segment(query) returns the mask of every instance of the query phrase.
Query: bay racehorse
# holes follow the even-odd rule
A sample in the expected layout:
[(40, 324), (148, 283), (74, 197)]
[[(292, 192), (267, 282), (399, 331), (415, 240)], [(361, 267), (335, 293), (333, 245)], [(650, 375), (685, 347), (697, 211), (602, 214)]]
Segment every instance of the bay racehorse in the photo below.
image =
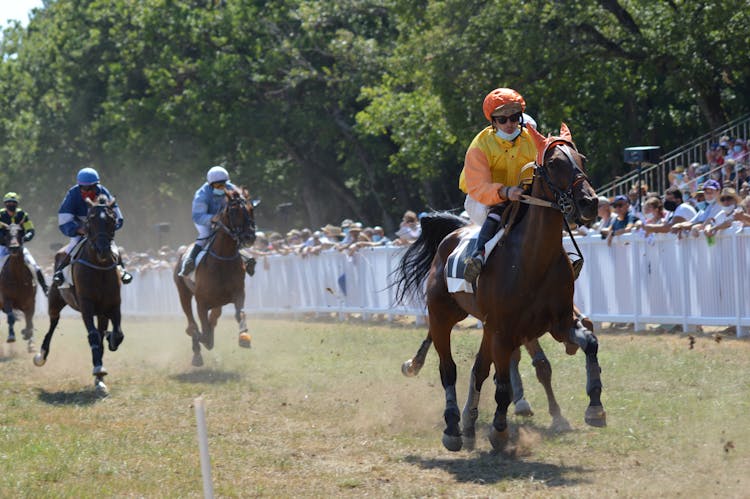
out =
[[(186, 252), (181, 253), (173, 271), (173, 278), (177, 288), (182, 308), (188, 320), (187, 334), (191, 337), (193, 354), (192, 365), (197, 367), (202, 366), (201, 343), (209, 350), (214, 347), (214, 330), (221, 313), (223, 304), (234, 303), (235, 317), (239, 325), (239, 345), (248, 349), (251, 345), (251, 338), (248, 332), (244, 310), (245, 294), (245, 263), (239, 250), (254, 243), (256, 230), (253, 208), (258, 204), (247, 199), (247, 191), (227, 190), (225, 204), (214, 227), (207, 246), (207, 251), (194, 273), (194, 278), (178, 276)], [(192, 305), (193, 295), (195, 298), (200, 330), (193, 316)]]
[[(503, 449), (508, 440), (507, 410), (512, 398), (510, 366), (514, 350), (549, 331), (557, 341), (579, 345), (586, 355), (587, 391), (590, 401), (585, 416), (587, 422), (598, 425), (605, 415), (600, 399), (601, 385), (597, 338), (575, 319), (573, 312), (574, 270), (562, 246), (563, 225), (573, 221), (582, 224), (593, 222), (597, 212), (597, 197), (585, 173), (584, 157), (577, 151), (567, 127), (563, 124), (559, 136), (546, 138), (530, 127), (538, 152), (530, 193), (522, 199), (530, 205), (523, 215), (513, 219), (519, 212), (517, 202), (510, 211), (511, 220), (497, 246), (490, 255), (475, 287), (475, 293), (448, 292), (444, 267), (449, 255), (467, 232), (466, 221), (452, 215), (438, 213), (422, 217), (422, 235), (405, 253), (397, 270), (398, 297), (402, 299), (408, 294), (420, 293), (426, 276), (425, 294), (428, 312), (428, 334), (439, 356), (439, 369), (446, 400), (444, 415), (446, 425), (442, 441), (449, 451), (461, 450), (465, 438), (467, 448), (473, 448), (480, 391), (493, 363), (495, 368), (495, 398), (497, 405), (489, 437), (494, 449)], [(456, 396), (456, 366), (451, 353), (450, 335), (453, 325), (470, 315), (482, 320), (483, 338), (471, 373), (468, 399), (461, 415)]]
[[(50, 352), (50, 343), (60, 317), (60, 311), (67, 305), (80, 312), (87, 332), (88, 341), (91, 351), (96, 393), (106, 395), (109, 391), (102, 378), (109, 373), (103, 365), (104, 341), (105, 337), (110, 351), (116, 351), (124, 338), (121, 326), (121, 278), (118, 266), (119, 256), (112, 250), (117, 216), (113, 208), (115, 198), (110, 199), (105, 195), (100, 195), (96, 201), (86, 200), (90, 206), (84, 225), (85, 236), (81, 244), (81, 249), (72, 257), (70, 268), (72, 282), (70, 286), (61, 288), (53, 282), (48, 295), (48, 308), (50, 320), (50, 326), (39, 352), (34, 359), (35, 366), (43, 366)], [(58, 254), (56, 258), (56, 266), (64, 255)], [(110, 320), (112, 324), (112, 331), (107, 331)]]
[(34, 352), (33, 331), (33, 316), (35, 311), (36, 291), (36, 284), (33, 274), (26, 264), (24, 258), (24, 230), (22, 226), (16, 223), (6, 224), (0, 221), (0, 229), (2, 229), (2, 239), (0, 243), (8, 249), (8, 256), (0, 272), (0, 307), (7, 315), (9, 330), (7, 341), (11, 343), (16, 341), (14, 327), (16, 319), (14, 310), (19, 310), (23, 312), (25, 319), (25, 327), (21, 332), (23, 337), (27, 342), (28, 352)]

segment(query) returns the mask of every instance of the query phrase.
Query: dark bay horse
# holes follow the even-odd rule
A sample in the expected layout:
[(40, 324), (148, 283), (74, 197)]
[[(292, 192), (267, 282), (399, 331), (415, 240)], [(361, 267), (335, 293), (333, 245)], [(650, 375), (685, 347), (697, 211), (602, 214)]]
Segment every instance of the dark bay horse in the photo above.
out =
[[(200, 343), (210, 350), (214, 346), (214, 329), (221, 314), (223, 305), (233, 302), (235, 309), (235, 318), (239, 325), (239, 346), (246, 348), (251, 347), (251, 338), (248, 332), (244, 310), (245, 294), (245, 263), (239, 251), (242, 247), (252, 245), (255, 240), (255, 224), (253, 208), (258, 204), (247, 200), (247, 193), (234, 190), (226, 190), (226, 201), (207, 245), (208, 249), (202, 261), (196, 268), (193, 280), (178, 275), (185, 253), (180, 255), (174, 269), (173, 276), (179, 295), (182, 308), (188, 320), (186, 332), (192, 339), (193, 360), (192, 365), (198, 367), (203, 366)], [(196, 298), (197, 313), (201, 326), (199, 330), (193, 315), (192, 306), (192, 296)]]
[[(534, 170), (530, 196), (523, 197), (530, 206), (520, 220), (511, 221), (497, 247), (489, 256), (473, 294), (464, 292), (448, 293), (445, 272), (447, 258), (467, 231), (464, 220), (448, 214), (433, 214), (422, 218), (422, 235), (407, 251), (401, 261), (396, 282), (399, 297), (420, 292), (426, 275), (426, 300), (428, 311), (428, 335), (438, 353), (441, 379), (446, 399), (444, 417), (446, 424), (442, 441), (447, 450), (456, 451), (462, 449), (464, 436), (468, 447), (473, 447), (480, 391), (493, 363), (495, 368), (495, 398), (497, 405), (489, 438), (494, 449), (503, 449), (508, 439), (507, 411), (512, 395), (510, 372), (511, 357), (520, 346), (548, 332), (558, 341), (578, 345), (586, 353), (587, 375), (587, 390), (590, 400), (585, 417), (588, 422), (602, 421), (604, 411), (600, 400), (601, 386), (597, 338), (576, 320), (573, 313), (574, 271), (562, 245), (563, 227), (569, 220), (584, 224), (594, 220), (597, 210), (597, 197), (585, 174), (583, 157), (576, 149), (567, 127), (563, 124), (559, 137), (545, 138), (533, 129), (529, 129), (539, 152)], [(469, 394), (463, 413), (463, 435), (460, 426), (461, 418), (456, 396), (456, 366), (451, 353), (450, 333), (454, 325), (470, 314), (483, 322), (483, 338), (471, 372)]]
[(13, 223), (7, 224), (0, 222), (0, 227), (3, 233), (3, 239), (0, 243), (8, 249), (8, 257), (3, 267), (0, 271), (0, 307), (7, 315), (9, 330), (7, 341), (11, 343), (16, 341), (14, 327), (16, 320), (14, 310), (19, 310), (24, 313), (25, 321), (25, 328), (21, 331), (23, 337), (27, 342), (28, 352), (34, 352), (33, 331), (33, 316), (35, 311), (36, 289), (36, 282), (32, 273), (24, 261), (23, 246), (24, 229), (21, 225)]
[[(118, 257), (112, 250), (117, 216), (112, 208), (116, 199), (109, 199), (104, 195), (100, 195), (96, 202), (87, 200), (90, 206), (84, 226), (85, 237), (80, 250), (71, 260), (71, 268), (72, 285), (61, 289), (55, 284), (51, 285), (48, 296), (50, 324), (39, 353), (34, 358), (35, 365), (43, 366), (49, 354), (51, 340), (60, 318), (60, 311), (67, 305), (80, 312), (88, 335), (88, 342), (91, 350), (96, 392), (101, 395), (108, 395), (108, 389), (102, 379), (108, 373), (103, 364), (103, 340), (107, 339), (109, 350), (116, 351), (124, 338), (121, 326), (121, 282), (118, 266)], [(110, 320), (112, 324), (112, 332), (106, 331)], [(58, 253), (55, 260), (59, 260), (64, 256)], [(95, 327), (94, 318), (98, 321)]]

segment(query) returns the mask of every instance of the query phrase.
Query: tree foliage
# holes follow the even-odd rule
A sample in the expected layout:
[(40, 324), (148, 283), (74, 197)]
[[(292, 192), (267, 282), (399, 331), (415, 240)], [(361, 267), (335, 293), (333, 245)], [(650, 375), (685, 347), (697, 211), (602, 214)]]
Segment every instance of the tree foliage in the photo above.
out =
[[(521, 91), (543, 132), (556, 130), (562, 120), (569, 124), (579, 147), (589, 158), (594, 180), (602, 183), (622, 171), (622, 147), (657, 143), (667, 150), (748, 111), (750, 20), (745, 0), (648, 2), (644, 0), (503, 1), (445, 0), (343, 0), (338, 2), (237, 0), (48, 0), (25, 27), (15, 22), (5, 27), (0, 44), (0, 151), (3, 161), (0, 186), (24, 193), (24, 203), (46, 235), (55, 236), (57, 204), (80, 166), (97, 166), (105, 183), (118, 197), (128, 220), (127, 245), (153, 245), (153, 234), (147, 229), (157, 222), (170, 221), (180, 242), (192, 236), (189, 202), (211, 164), (224, 164), (236, 181), (264, 200), (259, 215), (261, 227), (317, 226), (349, 216), (391, 228), (404, 209), (455, 208), (463, 203), (456, 184), (466, 146), (484, 123), (480, 101), (491, 88), (508, 85)], [(291, 211), (275, 209), (291, 203)]]

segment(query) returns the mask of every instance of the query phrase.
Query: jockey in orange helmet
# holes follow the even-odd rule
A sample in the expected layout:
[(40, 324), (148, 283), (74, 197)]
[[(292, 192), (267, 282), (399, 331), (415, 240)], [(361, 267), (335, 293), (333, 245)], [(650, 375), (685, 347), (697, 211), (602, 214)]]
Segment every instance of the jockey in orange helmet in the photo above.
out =
[(460, 189), (467, 194), (464, 206), (471, 220), (482, 227), (478, 236), (476, 249), (473, 255), (466, 260), (465, 279), (473, 283), (479, 274), (485, 261), (484, 246), (494, 236), (500, 225), (502, 212), (508, 201), (518, 201), (524, 191), (518, 186), (521, 181), (521, 170), (526, 164), (535, 160), (537, 153), (536, 145), (526, 129), (525, 100), (517, 91), (509, 88), (497, 88), (486, 96), (483, 103), (484, 115), (491, 124), (478, 133), (471, 143), (466, 153), (464, 167), (460, 175), (459, 184)]

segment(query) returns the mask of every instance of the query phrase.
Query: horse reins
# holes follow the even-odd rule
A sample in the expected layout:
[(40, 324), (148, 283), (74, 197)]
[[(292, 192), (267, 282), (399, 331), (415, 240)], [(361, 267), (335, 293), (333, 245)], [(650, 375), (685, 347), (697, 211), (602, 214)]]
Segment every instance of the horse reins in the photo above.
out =
[(552, 183), (545, 166), (534, 163), (534, 171), (539, 171), (541, 176), (554, 195), (556, 200), (554, 202), (538, 198), (528, 195), (521, 195), (520, 202), (531, 205), (555, 209), (561, 212), (565, 227), (573, 244), (579, 258), (581, 267), (584, 259), (580, 249), (575, 239), (567, 218), (568, 214), (572, 212), (574, 205), (572, 193), (573, 188), (580, 183), (589, 180), (573, 157), (569, 146), (575, 147), (571, 143), (561, 140), (557, 140), (548, 145), (545, 149), (544, 155), (553, 147), (558, 148), (562, 151), (574, 167), (574, 176), (570, 186), (567, 191), (563, 192)]

